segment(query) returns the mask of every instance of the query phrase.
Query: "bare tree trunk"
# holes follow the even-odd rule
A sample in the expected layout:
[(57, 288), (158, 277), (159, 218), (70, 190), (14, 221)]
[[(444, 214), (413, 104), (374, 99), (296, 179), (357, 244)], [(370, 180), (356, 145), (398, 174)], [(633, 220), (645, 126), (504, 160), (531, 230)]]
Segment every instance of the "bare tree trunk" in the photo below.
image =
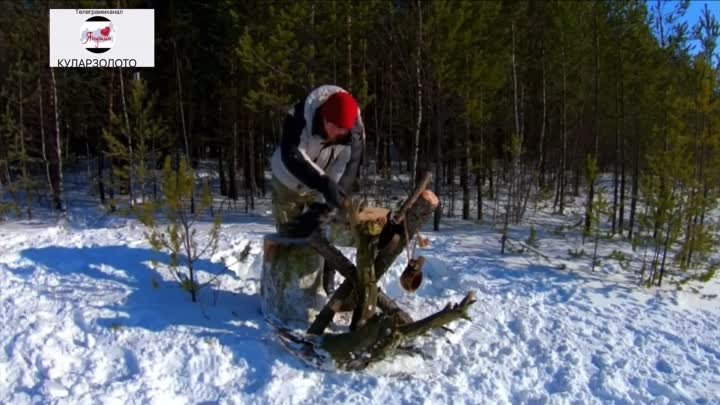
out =
[[(176, 80), (178, 95), (178, 102), (180, 114), (181, 126), (184, 142), (186, 159), (189, 165), (192, 165), (191, 155), (189, 147), (189, 143), (188, 132), (186, 126), (185, 116), (183, 103), (182, 84), (180, 72), (180, 62), (177, 50), (177, 45), (174, 39), (172, 40), (176, 72)], [(194, 213), (194, 186), (191, 195), (191, 200), (190, 209), (191, 213)]]
[[(394, 141), (394, 103), (393, 82), (394, 78), (393, 74), (394, 64), (394, 58), (393, 47), (391, 47), (389, 54), (388, 84), (389, 90), (388, 89), (389, 107), (389, 116), (388, 137), (387, 141), (388, 147), (385, 152), (388, 156), (387, 163), (388, 161), (388, 167), (385, 178), (389, 179), (393, 170), (392, 163), (393, 157), (390, 152), (390, 148), (395, 148)], [(390, 42), (394, 43), (395, 39), (394, 30), (395, 32), (394, 19), (395, 12), (394, 5), (390, 2), (388, 2), (388, 12), (390, 16)]]
[[(375, 132), (374, 159), (375, 157), (374, 184), (372, 185), (376, 186), (378, 177), (380, 170), (379, 170), (382, 165), (387, 163), (382, 159), (380, 151), (382, 140), (382, 135), (380, 129), (379, 107), (379, 103), (375, 101), (374, 106), (374, 118)], [(380, 89), (377, 82), (378, 76), (381, 73), (376, 73), (374, 76), (374, 84), (376, 89)], [(378, 191), (376, 188), (372, 191), (377, 195)], [(383, 107), (385, 104), (383, 101)]]
[[(670, 237), (672, 230), (672, 215), (668, 215), (668, 220), (666, 224), (665, 237), (663, 244), (663, 248), (662, 259), (658, 281), (658, 287), (662, 286), (662, 282), (665, 272), (667, 255), (670, 243)], [(671, 200), (676, 201), (675, 197), (676, 191), (674, 186), (671, 192)], [(681, 205), (678, 207), (678, 211), (680, 217), (682, 210)], [(678, 223), (680, 223), (682, 219), (677, 219)], [(678, 203), (682, 204), (682, 202)]]
[(560, 214), (564, 214), (566, 188), (567, 156), (567, 137), (568, 133), (567, 122), (567, 100), (566, 81), (567, 77), (566, 68), (565, 49), (564, 40), (563, 38), (562, 55), (562, 109), (561, 126), (562, 148), (559, 182), (559, 210)]
[[(245, 200), (245, 212), (249, 212), (250, 203), (249, 200), (250, 198), (249, 193), (248, 174), (249, 170), (248, 165), (248, 160), (247, 155), (248, 147), (247, 145), (249, 136), (247, 134), (240, 137), (240, 155), (242, 162), (237, 165), (241, 170), (240, 176), (242, 180), (244, 200)], [(242, 123), (246, 126), (246, 131), (249, 125), (246, 121)]]
[(620, 149), (620, 134), (621, 130), (620, 111), (620, 100), (619, 102), (620, 93), (619, 89), (620, 85), (618, 80), (616, 83), (616, 117), (615, 122), (616, 126), (615, 147), (615, 157), (613, 167), (613, 200), (611, 226), (611, 235), (615, 235), (617, 231), (617, 217), (619, 198), (619, 184), (620, 176), (619, 171)]
[[(43, 162), (47, 183), (50, 191), (54, 196), (53, 187), (53, 183), (51, 179), (50, 172), (50, 163), (47, 156), (45, 131), (44, 122), (43, 97), (42, 79), (39, 75), (38, 80), (38, 96), (39, 118), (41, 138), (41, 150)], [(101, 192), (101, 197), (104, 198), (104, 193)]]
[[(699, 189), (696, 185), (692, 185), (690, 189), (689, 198), (690, 206), (688, 210), (688, 214), (686, 230), (686, 241), (687, 249), (685, 265), (688, 269), (692, 263), (692, 257), (694, 253), (694, 245), (696, 229), (699, 222), (698, 209), (698, 197)], [(702, 156), (700, 151), (702, 147), (700, 143), (701, 132), (704, 125), (704, 120), (702, 112), (698, 112), (695, 116), (694, 137), (694, 148), (693, 152), (695, 156), (701, 156), (699, 160), (696, 157), (693, 169), (693, 178), (699, 183), (702, 179), (701, 173), (702, 171), (701, 166)]]
[(248, 199), (246, 201), (246, 212), (254, 211), (255, 207), (255, 196), (257, 192), (257, 187), (255, 181), (255, 162), (254, 139), (254, 134), (252, 130), (252, 121), (248, 119), (247, 152), (247, 162), (246, 183)]
[[(338, 83), (337, 68), (337, 36), (333, 35), (332, 50), (332, 61), (333, 79), (333, 83)], [(331, 25), (335, 26), (337, 19), (337, 0), (332, 0), (332, 10)]]
[(3, 201), (5, 182), (9, 185), (10, 181), (8, 170), (8, 165), (6, 157), (7, 153), (5, 150), (5, 145), (2, 143), (0, 143), (0, 202)]
[(658, 281), (657, 285), (658, 287), (662, 286), (662, 282), (665, 271), (666, 262), (667, 254), (670, 242), (671, 225), (669, 221), (666, 225), (665, 238), (663, 243), (663, 247), (662, 260), (660, 269), (658, 277)]
[[(450, 159), (448, 160), (447, 179), (448, 184), (450, 189), (450, 202), (448, 205), (448, 217), (454, 217), (455, 211), (456, 195), (455, 178), (456, 156), (455, 151), (456, 147), (455, 142), (455, 138), (456, 137), (452, 136), (445, 141), (450, 143)], [(454, 128), (456, 130), (458, 129)]]
[[(435, 142), (435, 168), (434, 185), (435, 191), (438, 196), (442, 195), (443, 181), (442, 171), (443, 161), (442, 157), (443, 135), (444, 112), (442, 103), (436, 103), (435, 108), (438, 110), (435, 122), (436, 131)], [(441, 221), (443, 207), (440, 199), (437, 207), (434, 212), (433, 223), (433, 227), (434, 231), (440, 231), (440, 219)], [(438, 94), (441, 94), (441, 86), (438, 82)]]
[[(264, 149), (265, 140), (264, 139), (266, 130), (265, 132), (262, 128), (259, 134), (259, 142), (256, 142), (255, 153), (258, 158), (255, 159), (256, 165), (255, 177), (256, 179), (256, 185), (259, 186), (258, 196), (264, 197), (266, 194), (265, 176), (264, 175), (266, 158), (265, 160), (265, 147)], [(363, 156), (365, 156), (364, 151), (363, 152)]]
[(86, 152), (86, 177), (88, 182), (92, 182), (91, 154), (90, 149), (89, 140), (87, 134), (87, 123), (83, 122), (81, 126), (83, 135), (83, 139), (85, 140)]
[(518, 84), (516, 62), (515, 34), (515, 26), (514, 21), (511, 26), (512, 34), (512, 68), (513, 90), (514, 121), (515, 125), (515, 134), (519, 136), (520, 134), (520, 127), (518, 99)]
[(415, 133), (413, 147), (411, 178), (411, 184), (413, 189), (416, 187), (418, 160), (420, 141), (420, 134), (422, 122), (422, 89), (421, 66), (422, 32), (423, 28), (422, 21), (422, 4), (421, 0), (416, 0), (418, 16), (417, 42), (416, 57), (416, 75), (417, 91), (416, 95), (417, 103), (417, 116)]
[(637, 204), (638, 200), (639, 188), (639, 165), (640, 155), (638, 137), (638, 132), (637, 123), (636, 121), (635, 133), (636, 137), (634, 159), (634, 166), (632, 180), (632, 190), (631, 205), (629, 221), (628, 237), (632, 240), (634, 232), (634, 227)]
[(135, 206), (134, 195), (134, 171), (135, 161), (133, 151), (133, 137), (131, 131), (125, 98), (124, 83), (122, 68), (118, 68), (119, 72), (121, 100), (125, 125), (125, 129), (128, 142), (128, 168), (129, 172), (128, 181), (128, 191), (131, 207)]
[(470, 129), (470, 123), (469, 119), (466, 119), (466, 131), (463, 148), (463, 156), (461, 162), (461, 169), (460, 180), (462, 191), (462, 218), (467, 221), (470, 217), (470, 195), (469, 180), (470, 176), (469, 171), (471, 166), (470, 151), (471, 138)]
[(495, 165), (491, 155), (489, 153), (485, 155), (491, 158), (487, 160), (486, 169), (485, 171), (488, 178), (488, 182), (489, 198), (492, 200), (496, 199), (497, 191), (496, 193), (495, 186), (496, 183), (495, 178)]
[[(594, 14), (593, 26), (594, 44), (594, 104), (593, 108), (594, 142), (593, 159), (598, 163), (599, 141), (599, 56), (599, 39), (597, 15), (597, 10)], [(595, 188), (595, 179), (588, 179), (588, 192), (585, 221), (585, 233), (590, 234)]]
[(237, 201), (238, 197), (237, 182), (236, 172), (238, 163), (237, 162), (238, 139), (237, 132), (237, 121), (233, 120), (232, 139), (232, 148), (231, 153), (229, 153), (230, 158), (230, 162), (228, 166), (228, 195), (233, 201)]
[[(707, 162), (708, 160), (706, 156), (709, 148), (707, 147), (703, 147), (700, 152), (700, 166), (699, 177), (703, 186), (703, 194), (702, 203), (700, 206), (700, 225), (703, 226), (705, 222), (705, 218), (708, 205), (708, 197), (709, 191), (708, 178), (703, 174), (705, 174)], [(707, 135), (709, 140), (713, 133), (712, 128), (712, 120), (707, 118), (706, 122), (704, 117), (703, 122), (707, 123)]]
[(228, 195), (228, 191), (227, 174), (225, 170), (225, 161), (226, 149), (223, 147), (226, 141), (225, 134), (226, 134), (223, 117), (222, 102), (218, 103), (218, 116), (217, 121), (220, 126), (220, 132), (218, 137), (219, 143), (219, 147), (217, 152), (218, 166), (219, 186), (221, 195), (227, 197)]
[[(237, 173), (239, 164), (238, 153), (239, 146), (238, 139), (238, 106), (234, 103), (232, 111), (232, 136), (231, 151), (228, 155), (230, 159), (228, 167), (228, 180), (229, 184), (228, 189), (228, 196), (232, 199), (234, 208), (239, 196), (238, 190)], [(236, 65), (234, 61), (231, 61), (231, 84), (232, 94), (237, 98), (239, 98), (239, 81), (237, 78)], [(273, 133), (275, 127), (273, 125)]]
[[(389, 119), (387, 139), (387, 147), (385, 151), (387, 158), (387, 166), (385, 170), (384, 178), (389, 180), (393, 171), (393, 160), (395, 160), (392, 152), (395, 151), (394, 139), (393, 135), (394, 125), (394, 102), (393, 96), (389, 96)], [(391, 66), (392, 69), (392, 63)]]
[(222, 140), (219, 147), (217, 159), (218, 159), (218, 169), (219, 181), (220, 193), (223, 197), (228, 195), (228, 186), (226, 178), (225, 167), (224, 168), (225, 151), (222, 145)]
[(54, 208), (59, 211), (64, 211), (62, 195), (63, 197), (63, 180), (62, 149), (62, 142), (60, 130), (58, 98), (57, 97), (57, 88), (54, 71), (52, 67), (50, 69), (52, 92), (52, 100), (54, 111), (55, 130), (54, 147), (54, 156), (51, 156), (52, 166), (53, 198)]
[[(470, 217), (470, 191), (469, 182), (471, 165), (472, 165), (470, 152), (471, 144), (471, 123), (469, 113), (467, 113), (465, 119), (465, 136), (463, 142), (463, 155), (461, 169), (461, 183), (463, 198), (462, 218), (467, 221)], [(469, 55), (466, 53), (466, 60), (468, 79), (470, 76), (470, 66)], [(467, 90), (466, 96), (469, 98), (469, 90), (470, 86), (466, 86)]]
[[(477, 221), (483, 221), (483, 192), (482, 188), (484, 184), (484, 175), (485, 171), (484, 166), (485, 161), (484, 132), (484, 127), (482, 120), (479, 128), (478, 155), (478, 162), (475, 166), (477, 197)], [(480, 96), (480, 115), (482, 118), (484, 111), (484, 95), (481, 89)]]
[[(114, 83), (115, 73), (114, 69), (109, 71), (110, 79), (108, 82), (108, 89), (107, 93), (108, 99), (108, 113), (107, 124), (109, 128), (112, 124), (112, 120), (114, 105)], [(114, 172), (114, 160), (112, 156), (109, 157), (109, 188), (110, 208), (111, 212), (115, 212), (116, 206), (114, 199), (115, 195), (115, 186), (116, 188)], [(105, 155), (105, 144), (103, 141), (103, 155)]]
[(346, 16), (347, 38), (347, 63), (348, 61), (347, 70), (347, 88), (352, 89), (353, 84), (352, 79), (353, 75), (352, 74), (352, 2), (348, 2), (343, 5), (346, 10)]
[(546, 80), (544, 41), (541, 45), (542, 65), (541, 71), (542, 77), (542, 117), (540, 134), (539, 145), (539, 163), (538, 186), (541, 192), (543, 190), (545, 182), (545, 156), (544, 152), (545, 144), (545, 138), (547, 114)]
[(622, 236), (624, 228), (625, 204), (626, 173), (625, 150), (625, 140), (624, 131), (625, 121), (624, 98), (624, 79), (622, 73), (622, 59), (620, 62), (621, 67), (620, 74), (620, 94), (619, 98), (620, 108), (620, 121), (619, 125), (621, 129), (620, 134), (619, 148), (620, 152), (620, 191), (619, 200), (618, 223), (618, 230)]
[[(518, 101), (518, 85), (516, 59), (515, 23), (511, 23), (512, 41), (512, 68), (513, 90), (514, 119), (515, 121), (515, 133), (512, 138), (511, 155), (511, 166), (512, 174), (509, 180), (510, 187), (508, 189), (504, 221), (501, 239), (501, 254), (504, 254), (509, 230), (509, 224), (511, 216), (511, 211), (513, 199), (516, 190), (514, 184), (520, 180), (516, 178), (520, 176), (518, 168), (519, 162), (519, 153), (517, 153), (515, 143), (517, 139), (521, 139), (520, 116)], [(521, 148), (522, 142), (519, 143)]]
[(152, 138), (150, 154), (150, 163), (151, 161), (150, 169), (152, 173), (152, 183), (153, 201), (158, 201), (158, 172), (157, 167), (158, 161), (157, 146), (156, 144), (157, 136), (153, 136)]
[(20, 75), (17, 80), (18, 84), (18, 96), (19, 118), (18, 128), (19, 130), (18, 134), (20, 139), (20, 148), (21, 158), (20, 156), (23, 193), (23, 197), (25, 204), (27, 219), (32, 219), (32, 213), (30, 197), (30, 180), (27, 166), (28, 160), (26, 146), (24, 126), (23, 95), (23, 84), (22, 75)]
[[(317, 70), (317, 63), (314, 57), (308, 63), (308, 77), (307, 81), (309, 85), (310, 89), (316, 88), (316, 79), (315, 75)], [(310, 7), (310, 16), (309, 20), (310, 32), (316, 32), (317, 29), (316, 18), (317, 13), (315, 1), (311, 1), (309, 5)], [(318, 46), (317, 35), (311, 35), (309, 42), (311, 48), (313, 53), (317, 55)]]

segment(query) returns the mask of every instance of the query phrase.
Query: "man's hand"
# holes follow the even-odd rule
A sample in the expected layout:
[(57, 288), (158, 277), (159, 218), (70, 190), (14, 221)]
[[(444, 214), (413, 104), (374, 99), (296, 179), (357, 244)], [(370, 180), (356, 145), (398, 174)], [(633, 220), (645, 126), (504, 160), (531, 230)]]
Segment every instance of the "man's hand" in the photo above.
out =
[(307, 210), (292, 221), (286, 225), (287, 233), (293, 237), (306, 237), (323, 225), (332, 221), (336, 211), (326, 204), (314, 203), (309, 206)]
[(323, 186), (321, 191), (328, 205), (333, 208), (344, 208), (347, 203), (347, 196), (340, 186), (328, 176), (323, 176)]

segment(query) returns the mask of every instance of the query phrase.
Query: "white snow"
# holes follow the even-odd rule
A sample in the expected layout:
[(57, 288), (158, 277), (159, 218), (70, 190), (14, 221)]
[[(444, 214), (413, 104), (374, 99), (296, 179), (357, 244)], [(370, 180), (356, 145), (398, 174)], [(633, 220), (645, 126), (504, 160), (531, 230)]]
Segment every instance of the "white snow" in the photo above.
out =
[[(605, 257), (615, 249), (623, 250), (635, 265), (638, 260), (624, 243), (603, 241), (601, 266), (594, 273), (589, 270), (589, 258), (571, 259), (566, 251), (581, 247), (576, 234), (559, 235), (552, 231), (562, 219), (539, 214), (531, 218), (539, 232), (539, 250), (547, 259), (533, 253), (500, 255), (498, 230), (459, 220), (446, 220), (440, 233), (426, 232), (432, 246), (417, 252), (427, 257), (424, 285), (413, 295), (403, 293), (397, 280), (407, 260), (401, 257), (386, 277), (382, 287), (416, 318), (430, 314), (473, 290), (479, 301), (470, 309), (474, 321), (452, 324), (453, 333), (438, 332), (417, 341), (424, 357), (403, 354), (360, 373), (331, 372), (312, 369), (284, 350), (260, 315), (258, 290), (262, 236), (274, 230), (268, 216), (230, 216), (223, 226), (219, 253), (198, 265), (209, 275), (219, 271), (224, 261), (233, 272), (219, 277), (216, 286), (203, 292), (195, 305), (160, 264), (164, 255), (153, 252), (144, 240), (142, 227), (135, 221), (75, 212), (65, 224), (57, 227), (51, 220), (0, 224), (0, 386), (0, 404), (17, 405), (44, 404), (228, 405), (263, 404), (488, 404), (560, 405), (720, 404), (720, 316), (717, 279), (710, 282), (699, 293), (671, 288), (649, 289), (638, 286), (634, 272)], [(527, 238), (527, 228), (512, 228), (511, 236), (516, 242)], [(250, 242), (250, 254), (243, 263), (234, 258)], [(592, 253), (590, 242), (583, 249)]]

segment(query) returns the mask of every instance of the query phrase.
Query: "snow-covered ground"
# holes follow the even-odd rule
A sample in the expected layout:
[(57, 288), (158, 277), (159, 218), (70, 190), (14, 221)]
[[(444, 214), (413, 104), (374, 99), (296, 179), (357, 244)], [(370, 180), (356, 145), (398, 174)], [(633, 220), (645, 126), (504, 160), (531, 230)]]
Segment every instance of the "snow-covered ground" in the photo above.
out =
[[(268, 216), (228, 216), (222, 229), (219, 254), (198, 264), (210, 273), (220, 270), (224, 260), (234, 272), (219, 277), (216, 287), (204, 291), (195, 305), (157, 263), (167, 259), (151, 250), (137, 221), (99, 215), (92, 203), (76, 204), (67, 222), (57, 226), (51, 218), (34, 221), (13, 221), (0, 226), (0, 404), (110, 404), (164, 405), (279, 404), (496, 404), (559, 405), (720, 404), (720, 315), (717, 280), (678, 291), (670, 282), (667, 289), (640, 288), (632, 266), (637, 260), (625, 242), (602, 241), (599, 269), (590, 272), (588, 257), (572, 259), (567, 252), (581, 247), (577, 231), (558, 231), (559, 224), (575, 220), (534, 212), (530, 220), (539, 231), (538, 252), (499, 254), (499, 233), (490, 227), (457, 220), (445, 220), (441, 233), (425, 232), (432, 246), (417, 252), (427, 258), (424, 284), (415, 295), (403, 294), (397, 280), (407, 260), (402, 257), (385, 278), (383, 288), (415, 317), (427, 315), (475, 290), (478, 300), (471, 310), (473, 321), (452, 324), (453, 333), (437, 332), (417, 342), (425, 356), (399, 356), (359, 373), (331, 372), (310, 368), (282, 348), (259, 312), (259, 280), (262, 236), (274, 230)], [(624, 267), (607, 256), (614, 250), (624, 251), (632, 265)], [(514, 247), (519, 250), (528, 228), (513, 228)], [(234, 263), (233, 257), (251, 243), (251, 253), (244, 263)], [(589, 242), (584, 251), (593, 252)]]

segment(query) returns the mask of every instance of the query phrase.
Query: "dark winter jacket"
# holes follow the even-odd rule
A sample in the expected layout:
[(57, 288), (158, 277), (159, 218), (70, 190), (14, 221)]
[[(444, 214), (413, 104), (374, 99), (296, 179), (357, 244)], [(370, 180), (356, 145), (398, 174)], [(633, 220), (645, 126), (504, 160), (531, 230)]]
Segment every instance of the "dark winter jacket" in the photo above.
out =
[(281, 143), (273, 155), (271, 163), (273, 175), (285, 186), (302, 194), (317, 192), (329, 204), (334, 206), (338, 204), (338, 191), (349, 195), (361, 162), (365, 135), (363, 123), (359, 111), (355, 124), (346, 137), (334, 143), (329, 143), (324, 132), (320, 108), (330, 95), (345, 90), (337, 86), (325, 85), (313, 90), (304, 101), (294, 106), (285, 118)]

